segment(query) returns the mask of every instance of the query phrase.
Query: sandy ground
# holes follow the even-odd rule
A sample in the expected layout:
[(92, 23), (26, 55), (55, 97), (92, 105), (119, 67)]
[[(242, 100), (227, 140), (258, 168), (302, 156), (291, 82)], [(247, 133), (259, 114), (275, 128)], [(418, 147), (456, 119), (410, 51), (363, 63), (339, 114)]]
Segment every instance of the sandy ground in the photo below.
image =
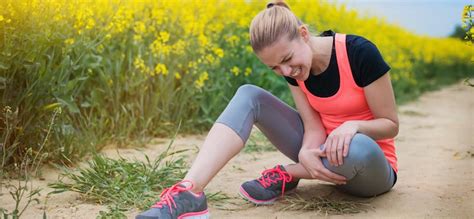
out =
[[(356, 214), (336, 215), (328, 215), (332, 218), (348, 217), (369, 218), (474, 218), (474, 177), (472, 172), (474, 165), (474, 88), (459, 84), (426, 94), (416, 101), (399, 107), (400, 129), (396, 142), (399, 165), (398, 182), (391, 192), (372, 199), (358, 199), (336, 192), (332, 186), (317, 181), (303, 180), (295, 193), (307, 196), (321, 196), (329, 194), (343, 198), (368, 202), (371, 207), (368, 211)], [(95, 218), (100, 210), (106, 210), (105, 206), (83, 201), (78, 194), (70, 192), (51, 196), (44, 205), (45, 194), (51, 190), (46, 187), (47, 183), (54, 182), (58, 176), (58, 171), (46, 167), (44, 171), (44, 180), (34, 180), (33, 185), (43, 188), (40, 204), (34, 204), (25, 211), (23, 218), (41, 218), (44, 208), (49, 218)], [(241, 183), (257, 177), (263, 169), (291, 162), (278, 152), (266, 152), (249, 154), (243, 153), (232, 159), (208, 186), (207, 192), (221, 191), (232, 196), (236, 196)], [(215, 204), (210, 203), (211, 218), (313, 218), (324, 217), (313, 212), (295, 211), (281, 211), (282, 204), (257, 207), (246, 204), (231, 207), (235, 210), (223, 210)], [(157, 139), (149, 147), (140, 149), (122, 149), (118, 151), (122, 156), (143, 159), (143, 152), (152, 157), (160, 152), (167, 141), (166, 139)], [(175, 143), (176, 147), (194, 148), (200, 146), (205, 136), (180, 136)], [(3, 187), (0, 206), (10, 210), (15, 206)], [(116, 156), (117, 149), (107, 149), (103, 152), (112, 157)], [(127, 213), (130, 219), (137, 215), (138, 209)], [(243, 201), (236, 199), (237, 204)]]

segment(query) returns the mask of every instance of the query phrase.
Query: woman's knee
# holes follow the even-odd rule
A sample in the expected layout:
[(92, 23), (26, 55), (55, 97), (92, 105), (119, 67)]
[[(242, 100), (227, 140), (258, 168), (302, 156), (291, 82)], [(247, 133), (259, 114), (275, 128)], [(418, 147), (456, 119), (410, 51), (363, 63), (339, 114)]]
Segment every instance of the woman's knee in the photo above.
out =
[(248, 100), (254, 100), (259, 98), (259, 96), (265, 92), (265, 90), (257, 86), (250, 84), (243, 84), (245, 85), (241, 85), (236, 92), (235, 96), (238, 97), (244, 98)]
[(363, 134), (357, 133), (352, 139), (349, 146), (349, 150), (348, 154), (343, 161), (343, 165), (335, 167), (336, 166), (330, 166), (326, 158), (322, 160), (325, 166), (332, 171), (344, 176), (349, 179), (351, 179), (357, 175), (361, 171), (363, 171), (373, 165), (377, 165), (385, 159), (383, 153), (375, 141), (369, 137)]
[(356, 133), (352, 139), (349, 148), (348, 156), (346, 158), (350, 163), (351, 159), (352, 161), (361, 162), (367, 162), (372, 160), (378, 156), (384, 156), (379, 146), (373, 139), (368, 136), (364, 134), (358, 133)]

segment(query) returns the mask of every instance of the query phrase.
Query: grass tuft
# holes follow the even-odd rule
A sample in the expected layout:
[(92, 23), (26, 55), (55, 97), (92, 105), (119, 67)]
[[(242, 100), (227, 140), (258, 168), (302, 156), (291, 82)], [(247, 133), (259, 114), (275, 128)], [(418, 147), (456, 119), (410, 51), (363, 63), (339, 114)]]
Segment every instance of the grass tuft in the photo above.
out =
[(320, 215), (331, 215), (354, 214), (364, 212), (371, 208), (370, 204), (366, 202), (358, 202), (346, 200), (340, 200), (333, 198), (329, 198), (321, 196), (316, 196), (309, 198), (303, 198), (297, 194), (289, 196), (287, 196), (284, 200), (282, 204), (285, 205), (279, 210), (284, 211), (290, 210), (295, 211), (313, 211)]
[(48, 186), (54, 189), (53, 194), (71, 191), (81, 193), (87, 200), (91, 200), (101, 204), (107, 204), (112, 207), (109, 209), (129, 209), (132, 207), (143, 209), (147, 208), (157, 201), (161, 190), (171, 186), (182, 179), (186, 175), (187, 166), (183, 152), (187, 150), (171, 151), (171, 147), (172, 141), (165, 151), (160, 154), (156, 159), (152, 161), (146, 156), (146, 161), (129, 161), (123, 158), (116, 160), (100, 155), (94, 155), (91, 160), (87, 162), (87, 167), (79, 168), (75, 170), (63, 168), (62, 178)]

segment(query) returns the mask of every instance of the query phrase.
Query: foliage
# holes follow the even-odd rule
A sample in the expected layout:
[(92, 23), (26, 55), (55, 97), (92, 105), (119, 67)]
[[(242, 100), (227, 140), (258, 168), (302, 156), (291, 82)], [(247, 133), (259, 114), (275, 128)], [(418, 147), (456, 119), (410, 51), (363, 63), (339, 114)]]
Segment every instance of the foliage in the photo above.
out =
[[(264, 2), (253, 0), (210, 0), (205, 3), (195, 0), (140, 0), (91, 0), (77, 1), (55, 0), (1, 0), (0, 8), (0, 109), (9, 106), (17, 118), (9, 134), (2, 134), (3, 148), (8, 151), (1, 161), (10, 166), (24, 158), (28, 147), (38, 154), (46, 132), (43, 125), (51, 119), (53, 110), (61, 108), (63, 113), (58, 116), (49, 140), (41, 151), (48, 154), (47, 161), (68, 164), (87, 154), (96, 152), (108, 143), (125, 144), (144, 144), (152, 137), (169, 135), (176, 127), (179, 120), (184, 121), (182, 131), (189, 133), (199, 132), (208, 128), (223, 109), (238, 87), (246, 83), (252, 83), (269, 90), (290, 104), (292, 100), (285, 81), (271, 72), (254, 55), (248, 41), (248, 29), (250, 21), (264, 6)], [(320, 30), (331, 29), (340, 32), (364, 36), (376, 44), (386, 61), (392, 67), (391, 75), (398, 102), (412, 99), (423, 92), (466, 77), (473, 65), (470, 61), (474, 52), (458, 39), (440, 39), (418, 36), (377, 18), (361, 17), (354, 11), (322, 1), (295, 1), (288, 1), (296, 15), (314, 29)], [(2, 121), (0, 131), (6, 133), (7, 128)]]

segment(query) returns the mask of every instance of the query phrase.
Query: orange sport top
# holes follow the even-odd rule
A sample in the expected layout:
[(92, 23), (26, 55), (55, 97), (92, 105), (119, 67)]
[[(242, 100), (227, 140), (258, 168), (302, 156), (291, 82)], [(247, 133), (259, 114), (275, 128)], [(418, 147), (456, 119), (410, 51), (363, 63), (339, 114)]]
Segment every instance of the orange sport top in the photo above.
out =
[[(364, 92), (364, 89), (358, 86), (354, 80), (347, 54), (346, 45), (346, 35), (342, 34), (336, 33), (335, 38), (335, 49), (338, 68), (340, 76), (340, 84), (339, 89), (335, 95), (328, 97), (318, 97), (309, 92), (305, 86), (304, 81), (297, 81), (299, 86), (305, 94), (309, 102), (313, 109), (319, 112), (323, 125), (325, 128), (327, 136), (336, 128), (346, 121), (355, 120), (372, 120), (374, 117), (367, 103)], [(382, 150), (386, 158), (395, 172), (398, 172), (397, 159), (395, 149), (394, 139), (390, 138), (376, 141)]]

